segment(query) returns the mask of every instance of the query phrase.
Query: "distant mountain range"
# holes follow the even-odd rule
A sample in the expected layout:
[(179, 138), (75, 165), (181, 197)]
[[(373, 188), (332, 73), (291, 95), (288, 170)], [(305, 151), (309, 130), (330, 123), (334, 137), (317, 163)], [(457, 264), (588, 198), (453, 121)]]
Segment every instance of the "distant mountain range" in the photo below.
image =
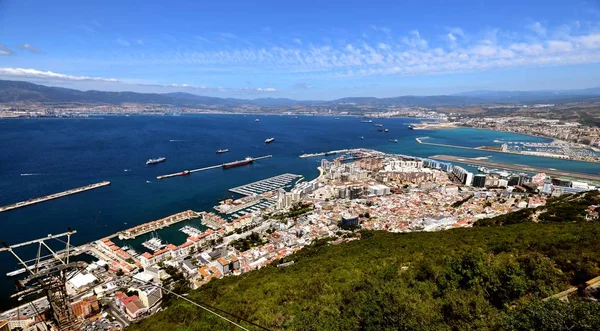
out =
[(459, 93), (451, 95), (423, 96), (403, 96), (386, 98), (364, 97), (350, 97), (328, 101), (302, 101), (283, 98), (262, 98), (250, 100), (231, 98), (210, 97), (181, 92), (160, 94), (154, 93), (87, 91), (40, 85), (27, 82), (0, 80), (0, 103), (25, 103), (68, 104), (72, 103), (85, 104), (109, 104), (116, 105), (128, 103), (177, 107), (198, 107), (202, 106), (221, 107), (257, 106), (262, 107), (278, 107), (299, 105), (310, 106), (362, 105), (379, 106), (419, 106), (428, 107), (461, 106), (488, 104), (544, 103), (584, 102), (595, 102), (600, 101), (600, 88), (593, 88), (577, 90), (510, 91), (475, 91)]

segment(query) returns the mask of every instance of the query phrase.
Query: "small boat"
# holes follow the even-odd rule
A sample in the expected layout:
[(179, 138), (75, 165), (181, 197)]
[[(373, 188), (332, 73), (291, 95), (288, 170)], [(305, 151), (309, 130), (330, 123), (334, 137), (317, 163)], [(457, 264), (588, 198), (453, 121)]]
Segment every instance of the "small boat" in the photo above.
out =
[(220, 149), (215, 152), (218, 154), (227, 153), (229, 150), (230, 149)]
[(398, 143), (398, 140), (396, 139), (389, 139), (389, 141), (394, 143)]
[(180, 172), (175, 175), (179, 176), (185, 176), (190, 174), (190, 171), (189, 170), (185, 170), (185, 171)]
[(390, 131), (387, 129), (378, 129), (379, 132), (386, 132), (386, 133)]
[(361, 136), (360, 139), (364, 140), (364, 136)]
[(255, 118), (255, 122), (259, 122), (261, 121), (257, 118), (256, 120)]
[(361, 120), (361, 123), (371, 123), (374, 121), (370, 120)]
[(274, 138), (269, 138), (265, 140), (265, 143), (269, 144), (270, 143), (274, 141), (276, 139)]
[(164, 157), (158, 157), (160, 158), (153, 159), (149, 159), (146, 163), (146, 165), (151, 165), (163, 162), (167, 159)]
[(378, 127), (382, 127), (385, 125), (381, 124), (374, 124), (374, 126)]

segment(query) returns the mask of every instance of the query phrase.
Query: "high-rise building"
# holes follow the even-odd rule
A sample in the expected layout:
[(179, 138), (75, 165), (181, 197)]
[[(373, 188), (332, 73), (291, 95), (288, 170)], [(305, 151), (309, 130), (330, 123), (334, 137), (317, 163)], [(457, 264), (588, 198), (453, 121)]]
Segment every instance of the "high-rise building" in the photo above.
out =
[(462, 184), (469, 186), (471, 185), (473, 178), (473, 173), (469, 172), (465, 169), (459, 166), (452, 166), (452, 173), (459, 179)]
[(343, 215), (342, 218), (342, 227), (353, 226), (358, 226), (359, 224), (359, 218), (358, 216), (350, 215)]
[(486, 179), (486, 175), (482, 174), (475, 174), (473, 178), (473, 186), (481, 188), (481, 187), (485, 187)]

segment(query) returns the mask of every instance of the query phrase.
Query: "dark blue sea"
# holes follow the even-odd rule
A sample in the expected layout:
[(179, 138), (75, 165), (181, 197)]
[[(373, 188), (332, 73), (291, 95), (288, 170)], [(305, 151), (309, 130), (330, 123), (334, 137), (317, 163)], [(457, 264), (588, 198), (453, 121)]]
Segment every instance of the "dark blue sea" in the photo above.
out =
[[(133, 226), (189, 209), (198, 211), (209, 210), (223, 198), (233, 196), (227, 189), (285, 172), (299, 174), (309, 180), (317, 176), (320, 158), (298, 158), (300, 154), (347, 148), (365, 147), (384, 151), (425, 157), (437, 154), (447, 154), (473, 157), (493, 155), (492, 160), (589, 173), (600, 173), (597, 164), (420, 145), (415, 142), (416, 137), (429, 136), (430, 141), (468, 146), (497, 145), (492, 140), (544, 141), (548, 139), (482, 130), (466, 129), (431, 131), (410, 131), (407, 124), (419, 120), (398, 118), (375, 120), (389, 129), (389, 133), (378, 132), (372, 124), (365, 124), (355, 117), (270, 116), (218, 115), (103, 117), (80, 119), (0, 119), (0, 206), (105, 180), (112, 181), (109, 186), (7, 212), (0, 214), (0, 240), (12, 244), (66, 231), (69, 226), (78, 231), (73, 240), (75, 244), (82, 244)], [(251, 165), (230, 169), (217, 169), (159, 181), (157, 175), (208, 166), (272, 153), (273, 158), (258, 161)], [(16, 268), (16, 262), (9, 253), (0, 253), (0, 303), (11, 294), (14, 279), (6, 278), (5, 273)], [(182, 244), (187, 236), (176, 230), (185, 224), (199, 225), (196, 220), (164, 230), (159, 236), (174, 244)], [(168, 161), (152, 166), (145, 166), (146, 159), (165, 156)], [(229, 153), (218, 155), (214, 151), (228, 147)], [(274, 143), (265, 144), (264, 139), (275, 137)], [(145, 238), (141, 238), (132, 245), (137, 246)], [(399, 143), (393, 143), (388, 139), (398, 139)]]

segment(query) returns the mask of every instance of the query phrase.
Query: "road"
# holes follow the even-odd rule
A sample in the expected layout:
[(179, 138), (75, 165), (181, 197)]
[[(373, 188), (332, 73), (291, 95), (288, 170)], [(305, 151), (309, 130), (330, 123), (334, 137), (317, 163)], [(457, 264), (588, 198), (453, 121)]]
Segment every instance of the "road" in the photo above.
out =
[(108, 310), (111, 316), (115, 317), (117, 321), (123, 328), (124, 329), (130, 325), (131, 324), (127, 318), (122, 315), (123, 314), (124, 314), (116, 305), (113, 301), (114, 300), (111, 300), (107, 302), (107, 303), (109, 307)]

